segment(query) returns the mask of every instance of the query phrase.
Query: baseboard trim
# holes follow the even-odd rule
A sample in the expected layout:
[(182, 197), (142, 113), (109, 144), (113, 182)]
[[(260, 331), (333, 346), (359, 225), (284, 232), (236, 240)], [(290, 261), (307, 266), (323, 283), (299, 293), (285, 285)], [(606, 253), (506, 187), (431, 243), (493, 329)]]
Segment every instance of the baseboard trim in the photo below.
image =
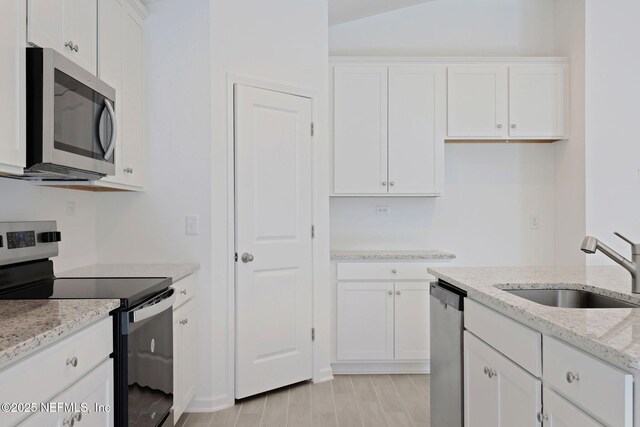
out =
[(334, 374), (419, 374), (430, 373), (430, 362), (409, 362), (392, 361), (388, 362), (336, 362), (331, 364)]
[(205, 413), (218, 411), (233, 406), (235, 403), (235, 399), (231, 398), (226, 394), (222, 394), (217, 396), (202, 398), (194, 398), (186, 408), (185, 412), (203, 412)]

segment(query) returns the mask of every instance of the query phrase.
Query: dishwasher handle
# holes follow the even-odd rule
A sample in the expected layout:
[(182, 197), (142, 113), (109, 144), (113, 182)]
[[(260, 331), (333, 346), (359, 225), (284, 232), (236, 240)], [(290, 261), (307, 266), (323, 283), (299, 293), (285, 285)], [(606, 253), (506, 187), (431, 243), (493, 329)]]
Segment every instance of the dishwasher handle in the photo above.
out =
[(173, 288), (169, 288), (170, 289), (158, 296), (148, 303), (143, 305), (129, 313), (129, 321), (132, 323), (136, 323), (154, 316), (172, 307), (176, 299), (175, 291)]

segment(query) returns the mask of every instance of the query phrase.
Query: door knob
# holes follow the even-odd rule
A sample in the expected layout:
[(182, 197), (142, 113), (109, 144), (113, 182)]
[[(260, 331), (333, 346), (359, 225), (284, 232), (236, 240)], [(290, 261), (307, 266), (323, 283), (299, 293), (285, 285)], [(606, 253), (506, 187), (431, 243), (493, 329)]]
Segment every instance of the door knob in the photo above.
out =
[(242, 262), (247, 263), (251, 262), (254, 260), (254, 256), (251, 254), (246, 252), (242, 254), (241, 258)]

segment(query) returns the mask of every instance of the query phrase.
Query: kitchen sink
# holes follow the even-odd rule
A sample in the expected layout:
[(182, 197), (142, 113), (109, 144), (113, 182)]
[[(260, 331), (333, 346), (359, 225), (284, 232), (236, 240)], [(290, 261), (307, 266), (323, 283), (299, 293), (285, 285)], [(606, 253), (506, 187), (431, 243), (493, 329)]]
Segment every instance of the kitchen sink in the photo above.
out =
[(503, 289), (504, 291), (539, 304), (555, 307), (566, 308), (599, 309), (624, 308), (639, 308), (640, 305), (623, 301), (584, 290), (564, 289)]

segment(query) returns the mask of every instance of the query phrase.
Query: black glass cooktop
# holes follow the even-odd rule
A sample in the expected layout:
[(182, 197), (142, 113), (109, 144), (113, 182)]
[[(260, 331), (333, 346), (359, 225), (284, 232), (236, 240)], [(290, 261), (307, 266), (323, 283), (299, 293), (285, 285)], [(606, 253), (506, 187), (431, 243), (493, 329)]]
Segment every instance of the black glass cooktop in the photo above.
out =
[(172, 283), (171, 278), (56, 278), (42, 280), (29, 284), (2, 290), (0, 294), (0, 299), (120, 299), (122, 308), (133, 307), (151, 296), (168, 288)]

